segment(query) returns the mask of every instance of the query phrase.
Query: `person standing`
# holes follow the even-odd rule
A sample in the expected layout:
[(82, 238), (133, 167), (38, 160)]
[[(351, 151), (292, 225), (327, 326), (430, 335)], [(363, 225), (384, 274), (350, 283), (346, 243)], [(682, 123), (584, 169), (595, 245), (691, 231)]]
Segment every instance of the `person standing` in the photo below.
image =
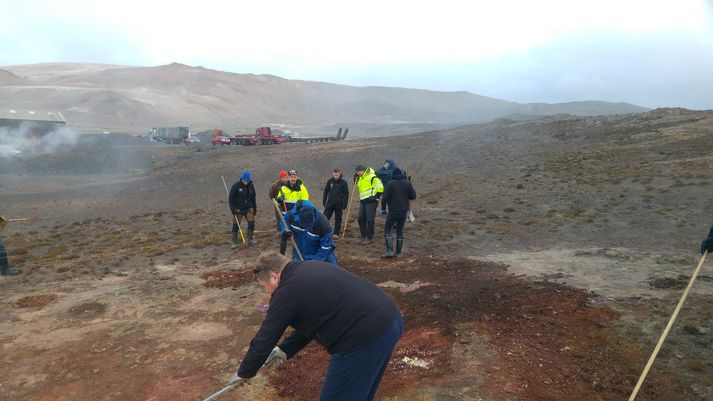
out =
[[(272, 183), (268, 191), (268, 194), (271, 204), (273, 200), (277, 201), (279, 197), (280, 189), (288, 180), (288, 172), (282, 169), (279, 173), (278, 179)], [(277, 211), (275, 211), (275, 216), (279, 233), (279, 226), (280, 218)], [(285, 205), (277, 203), (284, 212), (285, 210)]]
[(713, 225), (712, 225), (709, 231), (709, 233), (707, 237), (702, 241), (700, 250), (701, 254), (705, 254), (706, 250), (709, 253), (713, 253)]
[(355, 191), (359, 191), (360, 205), (358, 215), (358, 221), (361, 237), (360, 243), (364, 245), (371, 243), (373, 240), (375, 228), (374, 224), (377, 206), (384, 189), (383, 185), (372, 169), (360, 164), (356, 166), (355, 183)]
[[(263, 364), (268, 367), (277, 366), (296, 354), (313, 340), (323, 346), (331, 356), (319, 401), (372, 401), (394, 349), (403, 333), (403, 318), (396, 303), (385, 293), (374, 284), (345, 270), (323, 262), (314, 260), (294, 262), (276, 252), (261, 254), (253, 271), (257, 282), (271, 298), (269, 308), (260, 328), (252, 340), (238, 370), (232, 377), (229, 383), (254, 377)], [(280, 339), (289, 325), (295, 331), (278, 345)]]
[[(22, 272), (18, 270), (13, 270), (10, 268), (8, 255), (7, 250), (1, 239), (0, 240), (0, 274), (7, 276), (19, 275)], [(8, 221), (0, 215), (0, 232), (4, 229), (8, 222)]]
[[(392, 177), (394, 169), (398, 167), (397, 166), (393, 159), (386, 159), (382, 167), (375, 172), (376, 176), (380, 179), (385, 189)], [(381, 217), (383, 218), (387, 217), (387, 208), (382, 198), (381, 207)]]
[(329, 221), (334, 212), (335, 220), (333, 238), (338, 238), (338, 235), (341, 231), (342, 212), (345, 208), (346, 210), (349, 199), (349, 191), (347, 182), (342, 177), (341, 171), (336, 168), (332, 171), (332, 176), (327, 182), (325, 186), (322, 201), (324, 208), (324, 215)]
[[(411, 183), (398, 167), (393, 170), (392, 178), (386, 186), (382, 198), (382, 205), (388, 206), (388, 214), (386, 219), (384, 235), (385, 239), (386, 251), (382, 256), (386, 258), (397, 257), (401, 256), (404, 241), (403, 230), (409, 207), (409, 201), (416, 199), (417, 195)], [(396, 247), (394, 252), (392, 232), (394, 225), (396, 228)]]
[(253, 245), (257, 242), (254, 238), (255, 222), (255, 215), (257, 211), (256, 202), (256, 193), (253, 182), (251, 180), (251, 173), (246, 169), (242, 174), (240, 180), (234, 183), (229, 193), (229, 207), (232, 215), (237, 217), (237, 222), (233, 221), (231, 236), (231, 248), (234, 249), (238, 246), (238, 234), (239, 228), (238, 224), (244, 217), (248, 223), (248, 228), (247, 235), (249, 245)]
[[(299, 200), (289, 212), (285, 212), (285, 221), (290, 225), (289, 230), (282, 230), (283, 236), (287, 238), (294, 236), (296, 247), (300, 250), (303, 260), (321, 260), (336, 265), (337, 263), (334, 253), (336, 246), (332, 239), (332, 228), (327, 218), (321, 213), (309, 201), (303, 200)], [(297, 261), (301, 259), (297, 249), (293, 249), (293, 260)]]
[[(290, 211), (299, 200), (309, 200), (309, 194), (307, 188), (297, 174), (296, 170), (293, 169), (288, 172), (288, 178), (280, 188), (278, 194), (277, 202), (282, 207), (284, 212)], [(281, 232), (280, 243), (280, 252), (283, 256), (286, 251), (288, 237), (284, 235), (284, 227), (279, 231)], [(278, 222), (278, 228), (283, 226)]]

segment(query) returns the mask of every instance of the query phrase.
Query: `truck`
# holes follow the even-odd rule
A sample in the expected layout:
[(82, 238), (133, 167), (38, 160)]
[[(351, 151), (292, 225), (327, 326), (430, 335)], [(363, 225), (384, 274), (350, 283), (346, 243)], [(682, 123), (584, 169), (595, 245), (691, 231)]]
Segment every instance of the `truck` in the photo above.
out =
[(254, 145), (267, 145), (280, 144), (290, 142), (290, 138), (283, 135), (274, 135), (270, 127), (258, 127), (256, 130), (254, 135), (237, 135), (229, 138), (232, 144), (249, 146)]
[(190, 136), (189, 129), (188, 127), (174, 126), (175, 127), (156, 127), (152, 128), (149, 134), (150, 139), (154, 141), (159, 142), (170, 144), (181, 144), (185, 143)]
[(230, 145), (232, 142), (229, 137), (225, 136), (224, 131), (219, 129), (214, 129), (210, 131), (209, 131), (211, 135), (211, 139), (210, 142), (214, 145), (212, 146), (221, 145)]

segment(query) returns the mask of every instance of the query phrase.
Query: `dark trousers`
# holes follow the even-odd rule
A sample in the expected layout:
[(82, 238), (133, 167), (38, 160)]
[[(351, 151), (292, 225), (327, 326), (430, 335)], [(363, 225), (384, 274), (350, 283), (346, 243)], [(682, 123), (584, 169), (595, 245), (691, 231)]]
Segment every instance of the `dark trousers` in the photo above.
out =
[(407, 212), (390, 212), (387, 217), (384, 232), (385, 236), (391, 236), (392, 229), (395, 225), (396, 229), (396, 234), (397, 238), (403, 238), (403, 230), (407, 216)]
[(381, 379), (394, 349), (403, 332), (403, 318), (399, 315), (387, 332), (371, 344), (346, 354), (333, 354), (329, 363), (326, 377), (320, 395), (320, 401), (369, 401), (373, 400)]
[[(248, 230), (255, 230), (255, 223), (253, 209), (249, 208), (248, 210), (236, 210), (236, 214), (238, 221), (242, 222), (244, 216), (248, 223)], [(238, 225), (233, 218), (232, 230), (230, 231), (233, 233), (238, 233), (239, 229)]]
[(5, 271), (9, 269), (9, 262), (6, 249), (5, 246), (1, 240), (0, 243), (0, 269), (1, 267), (3, 271)]
[(343, 210), (340, 205), (336, 205), (328, 204), (325, 208), (323, 213), (328, 220), (330, 221), (333, 211), (335, 215), (335, 221), (333, 234), (340, 235), (341, 231), (342, 214)]
[(358, 216), (358, 222), (361, 234), (361, 238), (373, 239), (374, 235), (375, 228), (374, 223), (376, 214), (377, 202), (372, 202), (370, 203), (360, 203), (359, 211)]

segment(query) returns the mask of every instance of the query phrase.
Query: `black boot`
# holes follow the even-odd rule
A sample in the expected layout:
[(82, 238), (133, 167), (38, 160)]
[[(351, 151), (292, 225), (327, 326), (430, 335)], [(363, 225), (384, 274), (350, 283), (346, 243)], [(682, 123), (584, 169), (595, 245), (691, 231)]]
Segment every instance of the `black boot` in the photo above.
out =
[(393, 240), (392, 235), (385, 235), (385, 238), (386, 252), (380, 257), (385, 258), (390, 258), (394, 257), (393, 242)]
[(397, 237), (396, 248), (396, 250), (393, 256), (393, 257), (397, 258), (401, 256), (403, 246), (404, 238), (402, 237)]
[(250, 245), (254, 245), (258, 242), (254, 239), (254, 229), (249, 229), (248, 232), (248, 244)]
[(18, 275), (22, 272), (10, 269), (8, 260), (6, 252), (2, 254), (0, 254), (0, 261), (1, 275), (8, 275), (6, 276)]

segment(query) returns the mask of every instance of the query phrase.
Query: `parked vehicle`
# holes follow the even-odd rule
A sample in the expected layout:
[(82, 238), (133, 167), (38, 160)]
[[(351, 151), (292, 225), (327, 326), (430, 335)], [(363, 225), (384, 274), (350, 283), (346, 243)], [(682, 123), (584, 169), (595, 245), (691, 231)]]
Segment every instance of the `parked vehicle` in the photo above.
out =
[(225, 136), (216, 136), (211, 139), (211, 142), (214, 146), (219, 145), (230, 145), (231, 143), (231, 138), (229, 138)]
[(159, 142), (170, 144), (180, 144), (184, 143), (190, 137), (189, 128), (187, 127), (154, 127), (149, 134), (149, 138), (154, 141)]

